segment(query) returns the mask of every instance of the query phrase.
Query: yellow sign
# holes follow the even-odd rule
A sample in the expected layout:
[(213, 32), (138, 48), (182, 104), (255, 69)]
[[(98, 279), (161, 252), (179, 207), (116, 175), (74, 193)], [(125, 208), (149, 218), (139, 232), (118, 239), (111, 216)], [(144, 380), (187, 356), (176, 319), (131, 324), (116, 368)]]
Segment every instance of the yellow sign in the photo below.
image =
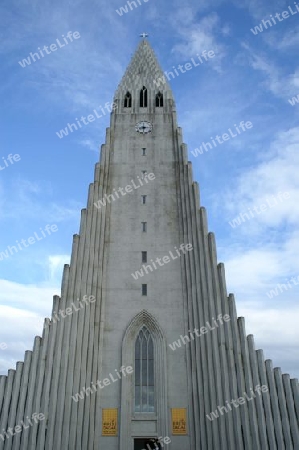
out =
[(103, 409), (102, 412), (102, 435), (105, 436), (117, 436), (118, 426), (118, 409)]
[(187, 413), (186, 408), (182, 408), (178, 409), (172, 409), (172, 434), (175, 435), (186, 435), (187, 433)]

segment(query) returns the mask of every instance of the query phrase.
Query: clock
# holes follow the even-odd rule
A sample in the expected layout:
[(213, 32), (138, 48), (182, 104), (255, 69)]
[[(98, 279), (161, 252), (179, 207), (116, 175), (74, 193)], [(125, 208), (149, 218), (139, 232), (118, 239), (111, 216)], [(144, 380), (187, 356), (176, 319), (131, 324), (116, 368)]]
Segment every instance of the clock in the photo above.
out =
[(144, 134), (151, 132), (153, 128), (153, 126), (150, 122), (146, 121), (141, 121), (136, 124), (135, 128), (137, 132)]

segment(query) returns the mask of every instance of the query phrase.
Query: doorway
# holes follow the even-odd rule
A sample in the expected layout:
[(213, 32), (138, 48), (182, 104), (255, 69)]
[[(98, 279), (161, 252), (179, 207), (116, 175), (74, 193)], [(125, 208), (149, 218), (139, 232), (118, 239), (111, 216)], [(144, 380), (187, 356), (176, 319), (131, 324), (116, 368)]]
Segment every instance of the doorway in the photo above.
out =
[(153, 450), (158, 448), (159, 449), (161, 448), (159, 444), (157, 445), (154, 444), (153, 439), (154, 438), (141, 438), (137, 439), (134, 439), (134, 450), (148, 450), (153, 449)]

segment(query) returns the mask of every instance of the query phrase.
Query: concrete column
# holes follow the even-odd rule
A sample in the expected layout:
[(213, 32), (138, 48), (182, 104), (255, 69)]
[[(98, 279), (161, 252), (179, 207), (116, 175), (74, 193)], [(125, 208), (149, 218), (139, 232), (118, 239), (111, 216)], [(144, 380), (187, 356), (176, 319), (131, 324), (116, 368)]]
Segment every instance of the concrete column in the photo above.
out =
[[(275, 437), (274, 424), (272, 412), (271, 407), (270, 394), (268, 389), (268, 392), (263, 394), (262, 398), (265, 412), (266, 420), (266, 428), (269, 446), (270, 450), (278, 450)], [(262, 350), (257, 350), (256, 352), (257, 356), (257, 360), (261, 385), (267, 386), (269, 389), (266, 371), (264, 355)]]
[[(100, 338), (101, 326), (102, 294), (103, 269), (104, 253), (104, 242), (105, 220), (105, 210), (94, 210), (97, 224), (96, 245), (97, 256), (95, 260), (96, 261), (95, 266), (98, 271), (98, 275), (94, 274), (92, 285), (95, 290), (96, 301), (91, 312), (95, 315), (93, 321), (95, 325), (94, 332), (94, 358), (92, 362), (92, 368), (91, 372), (93, 380), (97, 381), (100, 377), (100, 371), (99, 371), (101, 356), (101, 347), (102, 343)], [(94, 434), (93, 438), (95, 442), (98, 442), (101, 431), (99, 426), (96, 425), (101, 422), (100, 421), (101, 414), (99, 400), (99, 394), (95, 393), (92, 403), (91, 409), (93, 412)], [(95, 182), (95, 199), (103, 198), (104, 168), (101, 163), (99, 177), (99, 182)]]
[[(48, 347), (49, 328), (50, 324), (50, 320), (45, 318), (42, 338), (36, 336), (31, 361), (28, 387), (28, 391), (25, 409), (40, 413), (44, 413), (41, 407), (42, 398), (43, 390), (42, 392), (45, 372), (45, 366)], [(26, 435), (26, 440), (22, 441), (23, 448), (27, 448), (28, 445), (28, 450), (37, 450), (36, 444), (39, 428), (35, 427), (30, 430), (29, 441)]]
[[(101, 267), (100, 275), (97, 282), (97, 296), (99, 297), (100, 301), (96, 303), (96, 307), (95, 324), (98, 324), (96, 329), (97, 331), (95, 335), (95, 354), (98, 358), (93, 361), (93, 377), (96, 371), (96, 379), (101, 379), (102, 373), (102, 353), (104, 334), (105, 308), (105, 299), (102, 293), (105, 289), (105, 275), (106, 277), (105, 269), (107, 262), (107, 257), (105, 249), (105, 238), (109, 236), (109, 216), (105, 208), (101, 213), (101, 217), (100, 237), (98, 253), (98, 264), (100, 269)], [(110, 137), (111, 131), (109, 128), (106, 135), (107, 143), (101, 164), (103, 164), (103, 169), (102, 178), (100, 178), (100, 188), (102, 193), (106, 192), (109, 184), (109, 163), (111, 154), (110, 149)], [(95, 424), (101, 423), (101, 416), (100, 393), (97, 393), (95, 406), (96, 410), (95, 419)], [(99, 441), (101, 433), (101, 429), (96, 424), (95, 428), (95, 442)]]
[[(97, 192), (97, 188), (94, 183), (89, 191), (91, 207), (89, 211), (91, 226), (91, 238), (89, 258), (89, 266), (93, 269), (87, 270), (86, 277), (86, 284), (82, 285), (82, 295), (85, 290), (85, 295), (94, 295), (96, 298), (96, 280), (98, 276), (98, 271), (96, 266), (96, 260), (98, 249), (96, 238), (98, 233), (98, 216), (94, 203), (96, 200)], [(89, 325), (86, 328), (86, 346), (85, 350), (86, 356), (86, 385), (90, 386), (92, 382), (96, 383), (97, 380), (92, 378), (92, 372), (93, 360), (98, 357), (94, 352), (95, 326), (94, 320), (95, 312), (95, 306), (93, 302), (85, 308), (85, 323)], [(84, 419), (82, 433), (82, 446), (87, 449), (92, 449), (94, 441), (94, 425), (93, 421), (95, 410), (95, 392), (86, 399), (86, 408), (93, 413), (88, 416), (83, 412)]]
[(298, 417), (299, 419), (299, 387), (298, 380), (296, 379), (291, 379), (290, 383), (291, 383), (292, 392), (294, 400), (294, 405), (297, 419)]
[[(7, 379), (5, 385), (4, 401), (2, 407), (0, 425), (1, 434), (3, 434), (3, 431), (7, 431), (8, 426), (8, 422), (10, 410), (10, 403), (11, 403), (14, 380), (16, 372), (15, 370), (9, 370)], [(0, 450), (3, 450), (7, 439), (11, 439), (6, 437), (5, 438), (4, 442), (1, 437), (0, 440)]]
[[(234, 318), (230, 317), (230, 321), (228, 322), (221, 328), (224, 333), (223, 340), (221, 344), (226, 350), (227, 360), (227, 371), (229, 380), (231, 397), (229, 398), (233, 400), (239, 398), (238, 392), (236, 368), (235, 364), (234, 351), (232, 337), (232, 331), (231, 322)], [(230, 315), (229, 301), (234, 301), (228, 299), (226, 286), (224, 266), (221, 262), (218, 266), (218, 276), (221, 294), (221, 311), (223, 315)], [(240, 450), (244, 450), (243, 440), (240, 432), (241, 428), (241, 423), (240, 408), (234, 408), (232, 413), (233, 421), (233, 426), (235, 442), (234, 445)]]
[(265, 362), (270, 396), (272, 411), (274, 422), (274, 426), (278, 450), (286, 450), (283, 436), (282, 425), (282, 421), (279, 408), (278, 401), (276, 386), (274, 378), (274, 374), (271, 360), (266, 360)]
[[(95, 296), (96, 300), (95, 303), (90, 304), (90, 316), (92, 319), (90, 320), (91, 332), (90, 340), (92, 344), (88, 346), (88, 368), (87, 372), (90, 373), (91, 379), (95, 384), (97, 380), (97, 363), (99, 356), (99, 327), (96, 320), (97, 314), (101, 304), (101, 289), (98, 289), (98, 285), (101, 285), (103, 274), (103, 259), (99, 261), (100, 253), (101, 236), (99, 232), (103, 218), (103, 215), (97, 211), (93, 204), (92, 206), (94, 235), (93, 264), (93, 271), (90, 280), (88, 280), (88, 286), (90, 283), (90, 288), (88, 289), (88, 293)], [(83, 443), (88, 441), (88, 449), (94, 450), (94, 445), (96, 430), (99, 428), (95, 422), (96, 412), (96, 400), (97, 394), (91, 395), (89, 408), (90, 412), (90, 433), (88, 433), (88, 429), (83, 429)], [(99, 194), (99, 182), (94, 182), (93, 201), (97, 201)]]
[[(57, 390), (57, 401), (55, 418), (55, 422), (54, 441), (53, 448), (57, 449), (60, 448), (63, 423), (64, 404), (66, 400), (65, 395), (65, 389), (64, 391), (67, 369), (67, 358), (70, 345), (66, 345), (67, 342), (69, 342), (69, 334), (67, 334), (66, 329), (71, 327), (70, 321), (65, 322), (64, 321), (61, 330), (61, 351), (60, 370), (58, 387)], [(64, 268), (63, 281), (62, 285), (61, 298), (63, 299), (63, 303), (66, 304), (66, 299), (67, 299), (70, 280), (70, 265), (65, 265)], [(74, 245), (73, 250), (74, 252)]]
[[(212, 292), (211, 285), (212, 281), (208, 263), (209, 259), (208, 252), (208, 244), (207, 240), (208, 230), (206, 212), (205, 208), (201, 208), (200, 211), (202, 232), (203, 230), (201, 245), (204, 251), (204, 268), (206, 281), (207, 295), (203, 299), (205, 307), (205, 323), (211, 320), (210, 304), (212, 296)], [(209, 395), (210, 399), (209, 404), (209, 410), (205, 412), (208, 414), (219, 406), (223, 406), (218, 404), (215, 389), (216, 384), (215, 375), (216, 368), (213, 363), (213, 349), (211, 332), (210, 332), (203, 336), (207, 344), (207, 356), (208, 354), (207, 365), (208, 372), (207, 374), (209, 390)], [(212, 430), (212, 436), (211, 434), (212, 443), (209, 448), (213, 448), (217, 449), (220, 448), (219, 431), (219, 420), (211, 422)]]
[[(71, 425), (71, 410), (73, 401), (71, 397), (72, 393), (76, 394), (78, 392), (73, 391), (73, 385), (74, 373), (77, 369), (74, 362), (76, 349), (77, 323), (78, 319), (77, 314), (71, 322), (67, 322), (65, 328), (64, 341), (69, 343), (69, 347), (64, 349), (63, 361), (65, 361), (62, 374), (63, 378), (62, 384), (59, 388), (61, 398), (65, 400), (61, 406), (61, 415), (63, 423), (62, 434), (57, 434), (57, 445), (61, 445), (62, 448), (68, 449), (68, 445)], [(80, 279), (81, 268), (79, 265), (79, 249), (81, 236), (75, 235), (73, 239), (73, 244), (68, 287), (67, 298), (75, 299), (75, 288), (76, 278)], [(85, 210), (81, 210), (81, 215), (80, 232), (83, 233), (83, 225), (85, 221)]]
[(262, 396), (265, 395), (261, 391), (255, 392), (256, 385), (261, 387), (261, 381), (259, 376), (257, 359), (254, 341), (253, 335), (249, 335), (247, 338), (249, 353), (251, 370), (252, 374), (252, 380), (253, 382), (252, 387), (254, 391), (256, 396), (255, 401), (257, 416), (259, 437), (262, 450), (272, 450), (272, 448), (269, 449), (266, 428), (265, 414), (264, 412)]
[(282, 380), (282, 376), (281, 369), (279, 368), (274, 368), (274, 376), (278, 397), (278, 398), (280, 413), (282, 421), (282, 426), (285, 444), (287, 449), (292, 448), (292, 443), (290, 431), (290, 426), (287, 409), (286, 406), (286, 401)]
[[(202, 255), (200, 255), (201, 249), (198, 241), (202, 239), (200, 216), (198, 208), (195, 209), (196, 213), (196, 227), (194, 233), (194, 237), (190, 238), (188, 234), (184, 174), (184, 154), (178, 149), (181, 162), (179, 166), (178, 178), (180, 183), (178, 192), (179, 204), (179, 216), (182, 218), (181, 223), (181, 242), (188, 242), (191, 240), (194, 249), (191, 256), (193, 256), (193, 266), (195, 261), (196, 279), (196, 283), (192, 290), (192, 285), (190, 279), (190, 267), (189, 258), (185, 258), (181, 261), (185, 262), (182, 273), (182, 279), (184, 282), (186, 317), (188, 325), (193, 326), (199, 329), (205, 323), (204, 318), (205, 313), (203, 302), (199, 300), (204, 297), (204, 291), (206, 287), (204, 280), (204, 269)], [(194, 346), (192, 344), (187, 350), (192, 383), (191, 388), (193, 388), (192, 397), (194, 420), (195, 420), (192, 441), (194, 446), (208, 448), (206, 427), (211, 431), (211, 425), (208, 421), (206, 414), (210, 412), (209, 391), (199, 388), (198, 381), (200, 379), (200, 386), (206, 385), (208, 375), (206, 364), (202, 363), (207, 360), (207, 352), (206, 348), (207, 344), (202, 336), (200, 342), (196, 342)], [(196, 365), (195, 369), (191, 361), (196, 361)], [(199, 431), (197, 423), (200, 425)], [(208, 435), (210, 440), (212, 435)]]
[[(0, 376), (0, 421), (1, 419), (2, 406), (4, 402), (5, 387), (7, 378), (7, 377), (8, 376)], [(1, 430), (0, 428), (0, 432), (1, 434)]]
[[(21, 420), (24, 420), (25, 405), (26, 401), (28, 387), (30, 367), (31, 366), (32, 352), (30, 351), (26, 351), (25, 354), (24, 367), (23, 367), (19, 398), (18, 399), (17, 411), (15, 423), (16, 425), (20, 425)], [(14, 435), (12, 450), (19, 450), (21, 443), (21, 433), (16, 433), (15, 437)]]
[[(233, 344), (237, 378), (238, 392), (238, 398), (244, 394), (246, 387), (245, 382), (243, 364), (242, 359), (240, 338), (238, 326), (238, 322), (234, 297), (231, 293), (229, 296), (229, 307), (231, 320), (232, 340)], [(251, 435), (250, 426), (249, 413), (246, 407), (243, 408), (239, 407), (242, 425), (244, 444), (245, 449), (252, 449), (252, 439)]]
[(50, 390), (51, 394), (50, 396), (48, 417), (49, 417), (47, 428), (47, 434), (45, 450), (52, 450), (54, 441), (54, 434), (56, 434), (56, 424), (55, 426), (57, 410), (58, 394), (58, 387), (61, 380), (60, 376), (61, 366), (62, 347), (64, 343), (63, 340), (63, 332), (66, 320), (70, 320), (69, 316), (65, 317), (66, 303), (65, 297), (61, 298), (59, 296), (55, 296), (55, 301), (57, 302), (57, 306), (58, 312), (61, 311), (62, 312), (56, 315), (58, 316), (53, 318), (53, 322), (51, 326), (56, 329), (55, 356), (55, 365), (53, 365), (53, 369)]
[[(251, 397), (251, 391), (250, 390), (253, 386), (251, 373), (250, 368), (249, 354), (246, 336), (245, 327), (245, 323), (244, 318), (240, 317), (238, 320), (239, 331), (241, 347), (243, 362), (243, 367), (245, 378), (246, 394), (247, 392), (248, 397)], [(253, 447), (257, 450), (261, 450), (258, 432), (258, 427), (256, 409), (255, 400), (251, 400), (246, 402), (246, 407), (248, 408), (249, 414), (251, 431), (253, 443)]]
[[(54, 355), (56, 339), (57, 324), (51, 322), (49, 328), (49, 333), (48, 350), (46, 359), (46, 363), (44, 375), (44, 380), (41, 403), (41, 412), (45, 415), (46, 419), (41, 422), (39, 428), (38, 433), (37, 448), (44, 448), (46, 441), (46, 427), (48, 426), (49, 414), (49, 405), (51, 393), (50, 389), (51, 387), (52, 376)], [(58, 312), (59, 304), (57, 297), (54, 297), (53, 306), (53, 317)], [(47, 434), (47, 440), (49, 437)]]
[(282, 378), (284, 389), (288, 414), (291, 433), (291, 435), (293, 443), (295, 449), (298, 448), (299, 450), (299, 435), (298, 420), (296, 417), (293, 398), (292, 393), (290, 382), (290, 376), (287, 374), (283, 374)]
[[(77, 333), (75, 338), (76, 346), (75, 357), (74, 362), (75, 366), (74, 370), (73, 389), (73, 394), (80, 392), (83, 387), (86, 387), (86, 364), (84, 364), (85, 355), (83, 354), (86, 347), (84, 332), (86, 325), (84, 318), (85, 316), (85, 308), (83, 308), (78, 317), (74, 318), (77, 322)], [(84, 210), (84, 217), (82, 233), (80, 237), (78, 252), (78, 264), (80, 271), (75, 281), (74, 294), (82, 297), (81, 292), (81, 286), (83, 279), (84, 270), (83, 263), (84, 260), (84, 265), (89, 266), (89, 260), (88, 256), (90, 249), (90, 221), (88, 215), (88, 210)], [(83, 430), (76, 425), (79, 423), (83, 424), (82, 406), (84, 407), (86, 400), (86, 396), (83, 397), (85, 398), (77, 403), (72, 400), (71, 407), (71, 423), (69, 441), (69, 448), (77, 449), (81, 443), (81, 439), (77, 440), (77, 432), (80, 436)], [(80, 371), (75, 369), (80, 366)], [(78, 414), (81, 407), (81, 415)]]
[[(188, 253), (182, 260), (186, 263), (183, 269), (182, 278), (185, 284), (184, 289), (186, 293), (184, 303), (186, 321), (185, 335), (190, 328), (199, 330), (203, 323), (204, 311), (202, 302), (199, 300), (203, 297), (202, 288), (202, 279), (203, 275), (199, 245), (200, 221), (200, 216), (198, 207), (199, 203), (199, 191), (189, 184), (190, 200), (189, 216), (192, 227), (186, 242), (183, 236), (181, 242), (192, 243), (193, 247), (193, 251)], [(206, 346), (201, 337), (197, 337), (195, 342), (191, 342), (187, 349), (188, 365), (188, 369), (191, 374), (189, 382), (190, 402), (194, 409), (190, 411), (190, 415), (193, 414), (194, 419), (192, 423), (191, 445), (195, 448), (206, 447), (207, 443), (206, 436), (207, 418), (205, 414), (204, 399), (203, 390), (199, 387), (203, 385), (204, 371), (202, 361), (206, 361)], [(184, 196), (180, 195), (181, 210), (184, 203)], [(194, 205), (195, 215), (190, 214), (190, 209)], [(188, 230), (186, 227), (188, 220), (184, 220), (184, 228)], [(184, 152), (181, 157), (184, 161)]]
[[(14, 429), (14, 428), (16, 424), (16, 420), (18, 400), (20, 393), (20, 388), (21, 384), (22, 374), (24, 363), (22, 362), (17, 362), (16, 366), (16, 370), (14, 378), (11, 401), (9, 411), (9, 416), (8, 421), (7, 428), (11, 428)], [(13, 437), (8, 438), (10, 439), (6, 439), (4, 447), (5, 450), (11, 450), (13, 441)]]
[[(188, 210), (191, 226), (189, 231), (187, 227), (187, 220), (183, 220), (183, 227), (185, 231), (182, 234), (181, 242), (192, 243), (193, 247), (193, 251), (186, 254), (184, 258), (181, 258), (182, 270), (182, 279), (184, 283), (184, 304), (185, 326), (183, 334), (188, 334), (188, 330), (200, 329), (200, 319), (204, 314), (198, 299), (202, 297), (201, 292), (201, 278), (198, 246), (198, 203), (195, 210), (197, 214), (190, 216), (190, 208), (194, 203), (194, 198), (199, 192), (193, 192), (192, 187), (188, 186), (190, 203)], [(200, 338), (195, 338), (195, 341), (191, 341), (186, 348), (186, 354), (188, 369), (190, 376), (187, 381), (190, 401), (190, 416), (193, 415), (193, 419), (190, 424), (191, 445), (196, 448), (206, 444), (205, 430), (207, 418), (204, 413), (203, 394), (199, 387), (203, 382), (201, 363), (204, 360), (202, 355)], [(180, 199), (180, 209), (182, 208), (183, 198), (181, 193), (177, 195)], [(184, 238), (185, 232), (188, 237)]]
[[(80, 288), (81, 297), (84, 295), (91, 295), (92, 286), (91, 288), (93, 272), (95, 247), (94, 249), (95, 238), (97, 231), (95, 228), (96, 220), (96, 214), (94, 204), (95, 199), (94, 190), (94, 185), (90, 185), (88, 197), (88, 203), (90, 207), (87, 211), (87, 224), (86, 247), (88, 250), (84, 257), (87, 264), (83, 266), (82, 277), (82, 282)], [(83, 370), (81, 371), (82, 379), (82, 385), (90, 388), (91, 381), (96, 382), (96, 380), (92, 380), (91, 373), (93, 354), (94, 326), (91, 324), (90, 305), (85, 307), (80, 313), (80, 320), (84, 323), (82, 347), (82, 357), (81, 366)], [(77, 427), (77, 449), (82, 444), (84, 448), (88, 449), (88, 442), (93, 441), (94, 435), (94, 430), (89, 431), (89, 426), (90, 416), (85, 414), (84, 415), (84, 410), (90, 410), (90, 403), (94, 396), (94, 394), (85, 397), (84, 403), (83, 401), (79, 402), (78, 415), (78, 420), (83, 423), (83, 427)]]
[[(220, 313), (223, 317), (220, 286), (218, 276), (217, 259), (217, 255), (215, 237), (213, 233), (209, 233), (209, 245), (211, 265), (213, 280), (214, 291), (213, 295), (215, 307), (213, 315), (218, 326), (212, 333), (217, 333), (217, 344), (216, 351), (220, 357), (218, 363), (220, 368), (219, 372), (220, 376), (220, 388), (223, 395), (223, 406), (228, 404), (225, 402), (230, 402), (232, 398), (230, 390), (230, 385), (229, 380), (230, 376), (228, 371), (227, 356), (227, 352), (225, 343), (224, 330), (225, 323), (221, 324), (217, 319)], [(231, 448), (235, 445), (234, 432), (234, 415), (232, 411), (230, 411), (225, 415), (227, 444), (227, 448)], [(212, 325), (212, 327), (216, 327), (216, 325)]]

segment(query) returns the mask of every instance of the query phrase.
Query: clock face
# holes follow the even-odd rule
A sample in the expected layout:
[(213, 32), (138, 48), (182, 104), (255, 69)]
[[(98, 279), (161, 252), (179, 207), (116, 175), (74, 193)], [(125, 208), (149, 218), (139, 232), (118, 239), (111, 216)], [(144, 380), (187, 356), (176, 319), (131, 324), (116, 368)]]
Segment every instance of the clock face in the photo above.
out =
[(135, 128), (137, 132), (144, 134), (148, 133), (152, 131), (153, 127), (151, 123), (147, 121), (141, 121), (136, 124)]

